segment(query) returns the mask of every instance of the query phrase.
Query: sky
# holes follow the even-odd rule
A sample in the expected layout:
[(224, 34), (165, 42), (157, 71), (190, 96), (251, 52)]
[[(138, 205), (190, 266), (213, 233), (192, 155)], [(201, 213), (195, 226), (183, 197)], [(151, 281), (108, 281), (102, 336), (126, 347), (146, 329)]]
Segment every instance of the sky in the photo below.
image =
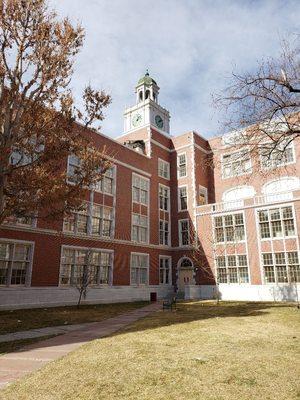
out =
[(112, 137), (120, 136), (123, 132), (123, 114), (125, 107), (135, 105), (135, 86), (139, 78), (144, 75), (147, 68), (160, 87), (159, 104), (171, 112), (171, 134), (175, 136), (190, 130), (195, 130), (207, 138), (223, 133), (222, 122), (224, 115), (213, 107), (212, 95), (224, 90), (229, 83), (232, 70), (241, 73), (255, 69), (262, 58), (278, 56), (280, 49), (280, 41), (285, 37), (290, 37), (299, 31), (300, 0), (267, 0), (263, 1), (199, 0), (49, 0), (49, 6), (57, 11), (60, 16), (68, 16), (74, 23), (78, 22), (84, 27), (86, 36), (83, 48), (76, 60), (72, 82), (75, 97), (79, 98), (86, 84), (98, 89), (103, 89), (112, 96), (112, 103), (106, 112), (101, 131)]

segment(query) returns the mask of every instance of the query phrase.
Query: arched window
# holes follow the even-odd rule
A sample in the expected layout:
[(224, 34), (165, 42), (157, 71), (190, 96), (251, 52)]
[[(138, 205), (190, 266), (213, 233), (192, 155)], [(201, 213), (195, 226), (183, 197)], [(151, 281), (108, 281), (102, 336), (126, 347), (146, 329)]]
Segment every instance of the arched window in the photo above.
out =
[(193, 266), (193, 265), (192, 261), (188, 258), (185, 258), (181, 261), (180, 268), (192, 268)]
[(143, 93), (141, 90), (139, 93), (139, 97), (140, 101), (143, 101)]
[(253, 197), (255, 195), (255, 191), (253, 187), (252, 186), (244, 185), (245, 186), (240, 186), (232, 188), (224, 192), (222, 196), (222, 200), (225, 202), (240, 200)]
[(263, 186), (262, 191), (263, 194), (271, 194), (283, 192), (287, 192), (299, 189), (300, 187), (299, 177), (282, 177), (275, 180), (268, 182)]
[(267, 202), (268, 201), (279, 201), (292, 199), (293, 197), (292, 191), (295, 190), (300, 189), (300, 181), (298, 177), (281, 177), (281, 178), (268, 182), (263, 186), (262, 191)]
[(145, 97), (145, 99), (148, 99), (150, 96), (150, 91), (148, 90), (146, 90)]

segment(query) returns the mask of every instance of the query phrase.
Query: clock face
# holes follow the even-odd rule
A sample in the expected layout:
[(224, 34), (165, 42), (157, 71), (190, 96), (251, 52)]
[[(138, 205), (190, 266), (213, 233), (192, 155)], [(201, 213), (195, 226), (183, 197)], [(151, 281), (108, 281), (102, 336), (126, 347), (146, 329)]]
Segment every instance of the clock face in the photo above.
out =
[(156, 115), (155, 118), (155, 120), (156, 126), (160, 129), (164, 128), (163, 127), (163, 120), (160, 115)]
[(137, 113), (137, 114), (134, 115), (132, 119), (132, 124), (134, 127), (139, 126), (142, 122), (142, 117), (141, 115)]

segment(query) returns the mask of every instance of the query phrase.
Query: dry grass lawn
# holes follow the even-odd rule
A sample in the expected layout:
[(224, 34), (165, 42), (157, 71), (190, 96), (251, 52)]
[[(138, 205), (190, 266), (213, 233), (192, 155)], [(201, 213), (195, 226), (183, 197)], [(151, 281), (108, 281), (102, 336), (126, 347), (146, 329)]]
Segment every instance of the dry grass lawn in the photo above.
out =
[(8, 333), (32, 329), (69, 324), (76, 324), (88, 322), (96, 322), (119, 315), (140, 307), (146, 306), (149, 302), (133, 302), (131, 303), (119, 303), (109, 304), (87, 305), (81, 305), (79, 309), (75, 306), (59, 307), (16, 310), (0, 311), (0, 334)]
[(299, 377), (300, 373), (299, 355), (300, 345), (300, 310), (289, 305), (266, 303), (221, 303), (218, 307), (211, 302), (179, 303), (177, 312), (161, 311), (134, 324), (113, 336), (91, 342), (63, 358), (50, 364), (17, 383), (0, 392), (0, 400), (90, 400), (98, 399), (113, 400), (117, 399), (144, 400), (285, 400), (300, 399)]

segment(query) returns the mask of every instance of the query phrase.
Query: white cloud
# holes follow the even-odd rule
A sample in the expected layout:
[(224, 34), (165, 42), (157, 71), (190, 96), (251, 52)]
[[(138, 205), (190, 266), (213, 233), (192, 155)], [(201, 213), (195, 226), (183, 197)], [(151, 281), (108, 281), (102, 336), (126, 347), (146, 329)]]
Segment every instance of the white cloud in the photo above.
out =
[(55, 8), (61, 16), (69, 16), (71, 20), (80, 22), (86, 30), (86, 41), (76, 63), (74, 78), (72, 84), (78, 96), (86, 83), (91, 83), (94, 87), (103, 88), (112, 94), (113, 102), (102, 125), (104, 133), (114, 136), (122, 135), (123, 125), (123, 113), (125, 106), (131, 106), (135, 103), (134, 87), (140, 76), (148, 69), (161, 88), (160, 95), (160, 104), (170, 111), (172, 134), (178, 134), (191, 129), (197, 130), (207, 137), (218, 133), (218, 120), (222, 117), (211, 107), (211, 95), (226, 86), (226, 80), (235, 65), (237, 70), (254, 69), (260, 57), (276, 55), (279, 50), (280, 37), (298, 31), (298, 17), (300, 13), (300, 1), (244, 1), (154, 0), (50, 0), (50, 6)]

